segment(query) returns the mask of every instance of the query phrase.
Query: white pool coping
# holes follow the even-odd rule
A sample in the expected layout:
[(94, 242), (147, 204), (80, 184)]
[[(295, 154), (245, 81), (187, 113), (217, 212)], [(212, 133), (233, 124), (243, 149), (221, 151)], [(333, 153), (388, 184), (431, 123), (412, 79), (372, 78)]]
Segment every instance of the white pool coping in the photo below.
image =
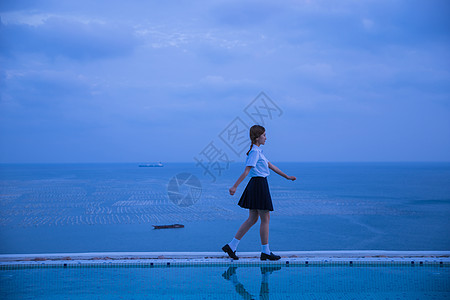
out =
[(4, 254), (0, 255), (0, 265), (16, 265), (77, 264), (103, 264), (107, 263), (128, 264), (184, 264), (188, 265), (195, 264), (203, 264), (232, 263), (236, 264), (261, 263), (301, 264), (328, 263), (413, 263), (421, 264), (424, 263), (445, 263), (446, 265), (450, 263), (450, 251), (396, 251), (374, 250), (357, 250), (349, 251), (345, 250), (343, 251), (277, 251), (276, 254), (281, 256), (280, 261), (260, 261), (260, 252), (235, 252), (240, 260), (233, 260), (223, 252), (100, 252), (78, 253), (56, 253), (34, 254)]

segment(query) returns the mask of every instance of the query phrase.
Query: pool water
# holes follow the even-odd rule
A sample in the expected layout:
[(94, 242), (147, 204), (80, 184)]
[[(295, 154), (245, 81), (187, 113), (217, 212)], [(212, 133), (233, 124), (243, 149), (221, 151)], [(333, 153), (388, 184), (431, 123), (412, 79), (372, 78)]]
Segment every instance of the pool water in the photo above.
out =
[(271, 263), (267, 264), (258, 263), (240, 264), (225, 263), (221, 264), (197, 265), (181, 264), (161, 265), (146, 263), (131, 264), (111, 263), (102, 264), (32, 265), (6, 265), (0, 266), (1, 289), (0, 294), (1, 299), (157, 299), (450, 299), (450, 268), (449, 264), (429, 263), (418, 265), (387, 263), (368, 263), (363, 265), (355, 264), (307, 264), (291, 265)]

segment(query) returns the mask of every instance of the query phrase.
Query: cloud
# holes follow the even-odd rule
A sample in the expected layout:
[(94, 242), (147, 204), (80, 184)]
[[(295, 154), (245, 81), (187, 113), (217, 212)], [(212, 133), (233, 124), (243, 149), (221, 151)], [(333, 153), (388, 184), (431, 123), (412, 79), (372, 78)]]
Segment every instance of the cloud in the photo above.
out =
[(40, 7), (42, 8), (43, 1), (37, 0), (19, 0), (15, 1), (0, 1), (0, 12), (16, 11), (19, 10), (35, 8)]
[(51, 16), (34, 25), (19, 23), (2, 23), (0, 28), (1, 42), (1, 53), (10, 56), (14, 56), (18, 53), (41, 53), (52, 59), (60, 57), (64, 57), (77, 60), (88, 60), (130, 55), (138, 44), (138, 41), (132, 29), (126, 26), (120, 26), (117, 24), (101, 23), (96, 21), (84, 22), (77, 20)]
[(214, 16), (213, 20), (218, 24), (233, 27), (242, 28), (251, 27), (270, 22), (271, 18), (279, 12), (284, 10), (283, 6), (275, 2), (263, 1), (225, 1), (211, 7), (210, 12), (213, 17)]
[(366, 18), (363, 18), (362, 21), (362, 23), (365, 29), (369, 31), (373, 29), (374, 29), (375, 25), (374, 21), (370, 19)]
[(35, 135), (39, 136), (45, 133), (55, 132), (62, 133), (65, 129), (67, 134), (72, 134), (82, 127), (86, 129), (86, 124), (90, 124), (91, 128), (97, 117), (93, 112), (97, 105), (92, 102), (92, 84), (82, 77), (69, 71), (25, 71), (8, 71), (5, 80), (5, 88), (1, 90), (2, 97), (0, 104), (0, 126), (3, 131), (8, 128), (9, 136), (19, 135), (23, 137)]

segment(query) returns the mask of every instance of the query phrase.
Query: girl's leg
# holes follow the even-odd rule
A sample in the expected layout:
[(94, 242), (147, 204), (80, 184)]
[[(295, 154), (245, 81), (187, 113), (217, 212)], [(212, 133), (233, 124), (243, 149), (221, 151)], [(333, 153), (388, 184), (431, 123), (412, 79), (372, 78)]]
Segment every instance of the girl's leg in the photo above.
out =
[(266, 210), (259, 210), (258, 212), (261, 219), (260, 233), (261, 239), (261, 255), (260, 259), (263, 260), (278, 260), (282, 257), (277, 255), (276, 255), (271, 252), (268, 243), (269, 231), (270, 211)]
[(236, 239), (240, 240), (257, 221), (258, 219), (258, 211), (255, 209), (250, 209), (249, 212), (249, 216), (247, 220), (241, 225), (235, 236)]
[(264, 245), (268, 244), (269, 232), (270, 210), (258, 210), (258, 214), (259, 214), (261, 220), (260, 229), (261, 244)]

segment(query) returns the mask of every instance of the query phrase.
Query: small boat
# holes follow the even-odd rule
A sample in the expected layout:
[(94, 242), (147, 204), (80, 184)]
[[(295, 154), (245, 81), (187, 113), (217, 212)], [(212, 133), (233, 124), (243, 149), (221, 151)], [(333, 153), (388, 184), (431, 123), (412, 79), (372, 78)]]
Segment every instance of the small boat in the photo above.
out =
[(139, 167), (163, 167), (163, 165), (160, 161), (159, 163), (153, 164), (140, 164)]
[(171, 225), (151, 225), (155, 228), (153, 229), (158, 229), (175, 228), (184, 228), (184, 225), (180, 224), (173, 224)]

